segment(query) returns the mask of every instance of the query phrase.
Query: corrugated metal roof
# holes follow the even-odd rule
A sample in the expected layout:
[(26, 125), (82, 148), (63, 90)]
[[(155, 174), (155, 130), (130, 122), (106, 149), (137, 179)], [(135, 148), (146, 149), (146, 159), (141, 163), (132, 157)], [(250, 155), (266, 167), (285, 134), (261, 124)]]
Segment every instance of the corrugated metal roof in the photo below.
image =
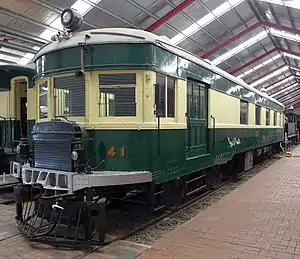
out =
[[(20, 58), (26, 54), (25, 50), (32, 50), (42, 46), (42, 42), (46, 43), (51, 31), (55, 32), (56, 26), (55, 22), (64, 8), (73, 6), (72, 5), (79, 2), (91, 8), (85, 15), (82, 30), (88, 30), (96, 28), (117, 27), (136, 28), (145, 30), (155, 23), (154, 33), (160, 35), (166, 35), (178, 45), (198, 55), (219, 63), (218, 66), (226, 71), (242, 78), (247, 82), (251, 83), (269, 73), (275, 69), (284, 65), (289, 66), (286, 70), (265, 82), (258, 84), (255, 88), (269, 87), (276, 83), (276, 87), (269, 91), (273, 94), (281, 89), (287, 88), (291, 81), (285, 82), (285, 78), (291, 77), (293, 81), (298, 83), (300, 73), (294, 69), (300, 68), (300, 9), (300, 5), (282, 0), (160, 0), (46, 0), (12, 0), (0, 2), (0, 59), (16, 63), (20, 62)], [(250, 41), (264, 31), (265, 36), (253, 42)], [(270, 23), (266, 25), (258, 24), (253, 30), (251, 26), (261, 21)], [(286, 91), (277, 96), (286, 96)], [(242, 47), (246, 42), (251, 42), (246, 46)], [(260, 65), (259, 69), (250, 70)], [(269, 60), (273, 57), (277, 58), (273, 60)], [(1, 39), (5, 39), (2, 44)], [(280, 85), (280, 80), (284, 81)], [(287, 91), (293, 91), (293, 88)], [(269, 55), (265, 54), (270, 51)]]

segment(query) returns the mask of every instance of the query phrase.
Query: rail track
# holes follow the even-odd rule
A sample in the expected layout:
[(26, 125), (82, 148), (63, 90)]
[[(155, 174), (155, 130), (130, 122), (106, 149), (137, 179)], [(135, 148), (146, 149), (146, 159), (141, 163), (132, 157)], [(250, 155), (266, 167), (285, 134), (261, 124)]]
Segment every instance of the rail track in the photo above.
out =
[[(164, 220), (175, 216), (178, 214), (182, 213), (182, 211), (190, 208), (196, 203), (203, 202), (207, 199), (211, 197), (215, 194), (219, 192), (230, 183), (233, 183), (234, 188), (229, 191), (229, 192), (236, 188), (246, 181), (253, 177), (263, 169), (271, 165), (276, 160), (280, 159), (283, 155), (276, 154), (276, 155), (256, 165), (249, 170), (239, 174), (239, 180), (237, 181), (230, 180), (226, 180), (221, 183), (214, 189), (206, 192), (185, 202), (185, 203), (173, 209), (168, 210), (164, 213), (135, 228), (124, 234), (117, 236), (113, 236), (108, 234), (109, 238), (104, 244), (95, 247), (83, 255), (75, 258), (79, 259), (87, 257), (86, 256), (95, 252), (102, 247), (106, 246), (115, 242), (123, 240), (127, 240), (143, 231), (146, 231), (158, 223)], [(219, 199), (225, 196), (226, 194), (219, 198)]]
[(6, 183), (8, 184), (4, 184), (0, 185), (0, 205), (6, 205), (13, 204), (15, 202), (14, 193), (13, 195), (14, 187), (19, 183)]

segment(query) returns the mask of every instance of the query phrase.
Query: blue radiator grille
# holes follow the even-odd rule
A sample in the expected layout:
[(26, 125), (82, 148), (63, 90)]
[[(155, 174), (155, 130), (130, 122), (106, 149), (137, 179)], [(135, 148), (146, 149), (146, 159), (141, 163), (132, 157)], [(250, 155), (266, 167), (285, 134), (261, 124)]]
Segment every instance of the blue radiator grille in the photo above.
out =
[(64, 140), (39, 140), (34, 140), (34, 163), (35, 167), (49, 169), (65, 171), (72, 171), (71, 148), (71, 142)]

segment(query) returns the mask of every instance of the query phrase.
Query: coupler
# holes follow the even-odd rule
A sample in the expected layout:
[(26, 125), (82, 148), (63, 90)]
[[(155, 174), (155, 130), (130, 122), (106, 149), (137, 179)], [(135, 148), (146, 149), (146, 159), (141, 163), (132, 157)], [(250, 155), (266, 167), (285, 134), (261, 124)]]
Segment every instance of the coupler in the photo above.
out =
[(34, 242), (38, 242), (58, 246), (65, 246), (100, 245), (104, 243), (106, 230), (106, 208), (105, 203), (100, 202), (100, 200), (86, 201), (82, 192), (81, 195), (66, 194), (51, 196), (46, 196), (42, 185), (38, 184), (28, 185), (24, 184), (20, 184), (14, 188), (16, 207), (16, 219), (21, 231), (28, 240)]

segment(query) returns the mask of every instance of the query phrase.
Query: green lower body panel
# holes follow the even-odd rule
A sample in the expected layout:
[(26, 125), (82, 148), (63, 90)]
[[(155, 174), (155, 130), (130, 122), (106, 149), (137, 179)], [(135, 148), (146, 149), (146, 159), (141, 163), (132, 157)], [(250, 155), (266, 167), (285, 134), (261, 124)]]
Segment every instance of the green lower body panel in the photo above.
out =
[(271, 129), (261, 128), (254, 129), (244, 128), (219, 128), (207, 130), (205, 145), (193, 146), (188, 144), (186, 130), (109, 130), (88, 130), (87, 151), (87, 156), (92, 163), (94, 170), (129, 171), (152, 171), (155, 182), (159, 183), (171, 180), (179, 177), (211, 166), (217, 164), (223, 164), (230, 160), (236, 154), (262, 147), (282, 141), (284, 133), (283, 129), (275, 128)]
[(20, 140), (20, 138), (24, 137), (28, 137), (30, 142), (31, 136), (31, 132), (32, 128), (35, 123), (35, 120), (30, 120), (22, 122), (18, 120), (1, 120), (0, 123), (0, 134), (1, 132), (0, 139), (0, 146), (4, 146), (6, 148), (10, 148), (14, 145), (15, 146), (18, 144), (13, 140)]

